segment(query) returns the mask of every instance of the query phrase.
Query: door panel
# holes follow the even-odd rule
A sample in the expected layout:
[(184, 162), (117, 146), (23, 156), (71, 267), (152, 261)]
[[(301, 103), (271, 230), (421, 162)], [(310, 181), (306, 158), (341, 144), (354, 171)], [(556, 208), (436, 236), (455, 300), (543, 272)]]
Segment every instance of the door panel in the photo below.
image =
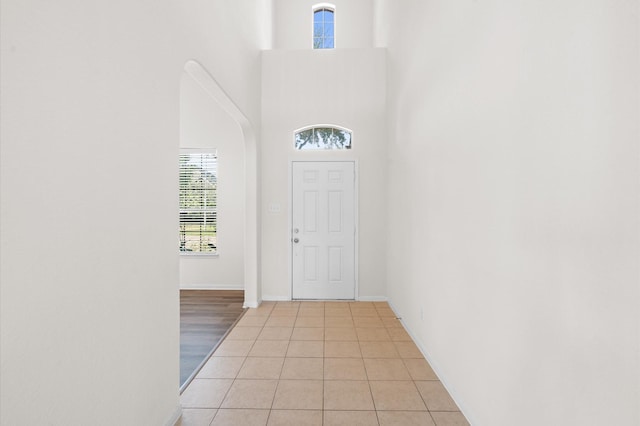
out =
[(294, 299), (355, 299), (355, 166), (353, 162), (294, 162), (292, 173), (293, 180), (292, 195), (292, 294)]

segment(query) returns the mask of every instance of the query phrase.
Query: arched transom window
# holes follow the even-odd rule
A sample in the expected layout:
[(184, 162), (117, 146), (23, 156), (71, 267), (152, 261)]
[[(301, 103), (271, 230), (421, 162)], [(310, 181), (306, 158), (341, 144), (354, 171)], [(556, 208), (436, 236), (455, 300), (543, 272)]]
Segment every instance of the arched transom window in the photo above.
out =
[(351, 149), (352, 145), (352, 132), (348, 129), (332, 126), (326, 126), (317, 126), (307, 127), (299, 130), (294, 133), (294, 146), (296, 150), (338, 150)]
[(325, 4), (315, 5), (313, 9), (313, 49), (330, 49), (335, 47), (335, 7)]

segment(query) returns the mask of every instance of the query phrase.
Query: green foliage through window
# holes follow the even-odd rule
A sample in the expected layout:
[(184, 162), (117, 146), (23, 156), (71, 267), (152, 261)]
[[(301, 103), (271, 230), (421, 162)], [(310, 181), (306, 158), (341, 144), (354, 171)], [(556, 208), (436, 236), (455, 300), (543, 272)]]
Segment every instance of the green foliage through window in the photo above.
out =
[(349, 130), (332, 127), (314, 127), (302, 130), (295, 133), (295, 149), (300, 150), (334, 150), (351, 149), (352, 134)]
[(215, 151), (182, 150), (179, 159), (180, 164), (179, 177), (179, 208), (180, 212), (179, 233), (179, 252), (210, 253), (217, 253), (217, 155)]

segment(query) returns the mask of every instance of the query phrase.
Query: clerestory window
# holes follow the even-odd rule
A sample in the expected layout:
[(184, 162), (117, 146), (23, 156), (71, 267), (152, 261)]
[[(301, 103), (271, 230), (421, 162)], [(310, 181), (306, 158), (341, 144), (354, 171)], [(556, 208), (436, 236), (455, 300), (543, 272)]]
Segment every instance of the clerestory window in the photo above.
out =
[(335, 47), (335, 8), (327, 5), (318, 5), (313, 8), (313, 49), (330, 49)]
[(192, 253), (217, 254), (217, 155), (216, 150), (182, 149), (179, 158), (179, 249), (181, 253)]

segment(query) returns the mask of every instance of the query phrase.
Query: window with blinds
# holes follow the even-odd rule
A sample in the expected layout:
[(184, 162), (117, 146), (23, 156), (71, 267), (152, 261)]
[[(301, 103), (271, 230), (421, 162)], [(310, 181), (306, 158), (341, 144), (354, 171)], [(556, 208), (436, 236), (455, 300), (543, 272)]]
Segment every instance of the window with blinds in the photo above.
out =
[(179, 249), (181, 253), (202, 253), (213, 254), (217, 253), (217, 152), (210, 150), (206, 151), (189, 149), (184, 149), (180, 151), (179, 164), (179, 221)]

